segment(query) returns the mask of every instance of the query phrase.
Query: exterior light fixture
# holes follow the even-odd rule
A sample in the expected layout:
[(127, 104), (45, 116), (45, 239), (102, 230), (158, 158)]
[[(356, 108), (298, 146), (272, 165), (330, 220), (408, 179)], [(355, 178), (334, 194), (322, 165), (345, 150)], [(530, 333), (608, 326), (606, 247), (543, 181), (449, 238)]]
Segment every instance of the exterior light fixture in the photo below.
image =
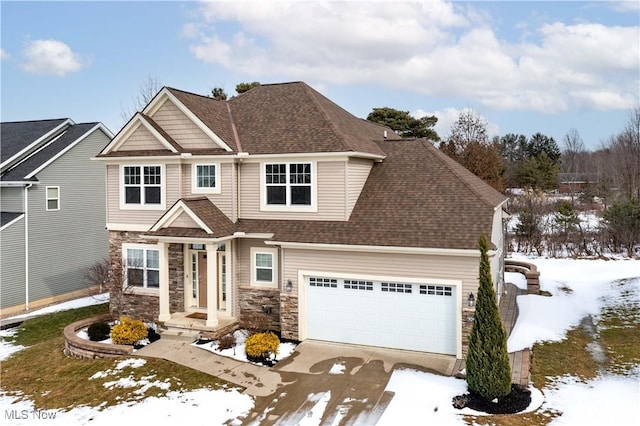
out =
[(475, 304), (475, 297), (473, 293), (470, 293), (468, 297), (468, 305), (469, 307), (473, 307)]
[(292, 281), (289, 279), (286, 284), (285, 286), (285, 290), (287, 293), (291, 293), (292, 291)]

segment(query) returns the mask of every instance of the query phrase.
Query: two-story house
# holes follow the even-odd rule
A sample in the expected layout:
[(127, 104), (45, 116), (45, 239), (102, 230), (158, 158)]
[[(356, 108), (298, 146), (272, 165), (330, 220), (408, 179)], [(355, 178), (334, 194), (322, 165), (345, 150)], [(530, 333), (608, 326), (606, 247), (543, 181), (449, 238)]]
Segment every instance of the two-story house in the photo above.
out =
[(96, 158), (106, 162), (107, 220), (112, 266), (125, 277), (127, 292), (118, 300), (118, 310), (130, 315), (203, 330), (215, 330), (257, 312), (270, 316), (272, 328), (291, 339), (313, 339), (441, 353), (462, 357), (473, 311), (470, 302), (478, 288), (479, 236), (484, 232), (495, 246), (491, 256), (496, 285), (502, 284), (503, 196), (424, 140), (399, 139), (390, 128), (357, 118), (301, 82), (260, 86), (224, 102), (166, 87), (116, 135)]
[(4, 122), (0, 126), (0, 211), (0, 305), (3, 315), (64, 300), (85, 294), (88, 286), (84, 277), (88, 268), (108, 256), (108, 239), (104, 224), (105, 212), (105, 187), (104, 164), (90, 160), (113, 138), (112, 133), (100, 123), (74, 123), (70, 118), (48, 120)]

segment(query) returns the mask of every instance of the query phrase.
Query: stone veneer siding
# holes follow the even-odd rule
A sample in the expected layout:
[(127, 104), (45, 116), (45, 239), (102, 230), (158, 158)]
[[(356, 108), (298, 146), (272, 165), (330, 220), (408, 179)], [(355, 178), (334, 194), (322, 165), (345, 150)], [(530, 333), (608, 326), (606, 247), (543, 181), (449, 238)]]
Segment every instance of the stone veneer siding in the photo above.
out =
[(240, 324), (249, 316), (253, 314), (265, 314), (263, 310), (263, 306), (271, 309), (271, 312), (267, 315), (269, 319), (269, 329), (276, 332), (281, 332), (280, 315), (280, 293), (279, 289), (265, 288), (246, 286), (241, 286), (238, 290), (238, 296), (240, 308)]
[[(148, 321), (156, 321), (159, 314), (159, 296), (155, 294), (136, 294), (129, 289), (125, 294), (111, 298), (110, 305), (110, 313), (114, 316), (123, 315)], [(171, 243), (169, 247), (169, 285), (170, 313), (184, 311), (184, 260), (183, 245)], [(138, 232), (117, 231), (109, 231), (109, 260), (112, 271), (116, 273), (122, 273), (123, 264), (122, 243), (143, 244), (157, 245), (157, 240), (143, 237)]]
[(470, 333), (473, 325), (473, 317), (475, 313), (475, 308), (463, 308), (462, 311), (462, 359), (465, 359), (468, 351)]
[(284, 338), (294, 340), (299, 340), (298, 315), (299, 312), (298, 307), (298, 296), (293, 294), (285, 293), (280, 295), (280, 310), (281, 332), (281, 336)]

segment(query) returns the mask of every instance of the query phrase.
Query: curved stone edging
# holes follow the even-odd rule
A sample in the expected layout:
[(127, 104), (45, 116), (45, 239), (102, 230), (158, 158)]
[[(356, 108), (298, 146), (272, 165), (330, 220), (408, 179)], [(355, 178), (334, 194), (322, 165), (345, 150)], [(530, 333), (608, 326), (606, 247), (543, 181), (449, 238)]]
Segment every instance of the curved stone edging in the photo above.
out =
[(504, 259), (504, 268), (505, 272), (515, 272), (524, 274), (527, 282), (527, 292), (530, 294), (539, 294), (540, 286), (539, 280), (540, 272), (538, 272), (536, 265), (527, 262), (510, 259)]
[(95, 322), (102, 321), (109, 321), (113, 319), (110, 314), (104, 314), (75, 322), (68, 325), (64, 328), (65, 347), (64, 352), (67, 356), (86, 359), (105, 358), (110, 358), (128, 356), (133, 353), (133, 347), (128, 345), (107, 344), (83, 339), (77, 336), (77, 332)]

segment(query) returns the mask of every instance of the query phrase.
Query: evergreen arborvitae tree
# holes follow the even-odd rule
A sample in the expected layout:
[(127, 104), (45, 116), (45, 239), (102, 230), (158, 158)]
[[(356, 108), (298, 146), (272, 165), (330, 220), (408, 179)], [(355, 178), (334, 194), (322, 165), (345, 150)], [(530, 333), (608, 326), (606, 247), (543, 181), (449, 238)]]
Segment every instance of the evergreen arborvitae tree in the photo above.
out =
[(488, 258), (488, 244), (486, 236), (482, 235), (479, 240), (479, 246), (481, 253), (479, 272), (479, 286), (473, 325), (470, 335), (468, 351), (466, 358), (466, 374), (469, 391), (476, 393), (487, 399), (492, 400), (509, 394), (511, 390), (511, 370), (507, 352), (506, 333), (503, 327), (499, 313), (496, 296), (493, 286)]

